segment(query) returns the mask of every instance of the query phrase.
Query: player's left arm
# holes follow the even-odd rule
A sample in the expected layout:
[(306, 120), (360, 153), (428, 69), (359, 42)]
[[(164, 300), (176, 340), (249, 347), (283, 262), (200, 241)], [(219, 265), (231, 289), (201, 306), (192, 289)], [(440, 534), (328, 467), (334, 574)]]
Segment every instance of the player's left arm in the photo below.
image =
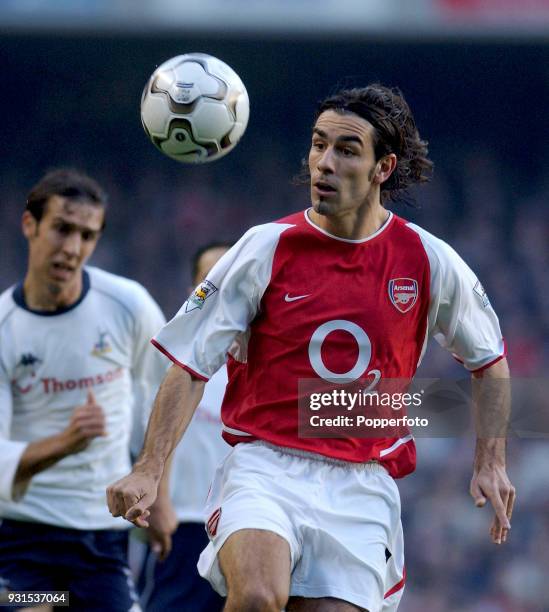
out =
[(473, 410), (476, 431), (477, 435), (473, 474), (470, 486), (470, 493), (477, 507), (483, 507), (489, 500), (495, 513), (490, 532), (493, 541), (497, 544), (505, 543), (508, 534), (516, 496), (515, 489), (511, 483), (506, 471), (506, 439), (510, 413), (511, 398), (509, 370), (507, 360), (503, 358), (487, 368), (472, 375)]
[(507, 476), (505, 458), (506, 438), (510, 412), (510, 383), (504, 343), (498, 319), (478, 278), (457, 253), (445, 243), (420, 229), (416, 228), (424, 244), (430, 265), (430, 287), (431, 299), (428, 322), (430, 334), (472, 373), (472, 390), (477, 441), (473, 475), (470, 490), (477, 506), (484, 506), (489, 499), (495, 511), (495, 516), (490, 533), (495, 544), (505, 542), (510, 526), (510, 519), (515, 499), (515, 491)]

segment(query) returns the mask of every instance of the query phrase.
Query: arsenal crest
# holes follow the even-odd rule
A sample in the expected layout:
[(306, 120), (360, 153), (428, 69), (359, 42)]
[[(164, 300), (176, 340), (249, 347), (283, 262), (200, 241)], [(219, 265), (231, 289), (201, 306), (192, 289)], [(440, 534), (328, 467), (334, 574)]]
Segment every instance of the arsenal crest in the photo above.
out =
[(408, 278), (398, 278), (389, 280), (388, 289), (389, 297), (392, 303), (399, 312), (405, 313), (411, 310), (417, 301), (418, 293), (418, 285), (416, 280)]

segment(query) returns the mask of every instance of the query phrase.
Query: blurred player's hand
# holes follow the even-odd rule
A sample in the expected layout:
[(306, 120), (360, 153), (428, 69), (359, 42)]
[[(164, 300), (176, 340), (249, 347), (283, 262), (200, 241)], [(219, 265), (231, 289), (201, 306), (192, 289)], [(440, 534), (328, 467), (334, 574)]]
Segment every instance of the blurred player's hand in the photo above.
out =
[(174, 508), (168, 496), (159, 494), (157, 499), (150, 509), (149, 526), (148, 531), (150, 547), (158, 556), (159, 560), (164, 561), (172, 550), (172, 535), (177, 528), (178, 522), (177, 516)]
[(494, 543), (499, 544), (505, 543), (511, 526), (510, 522), (516, 497), (515, 489), (508, 478), (505, 467), (498, 465), (484, 465), (474, 472), (471, 482), (470, 493), (477, 507), (483, 507), (489, 499), (494, 509), (495, 515), (490, 530), (490, 534)]
[(114, 517), (121, 516), (138, 527), (149, 527), (148, 518), (151, 514), (149, 509), (155, 501), (157, 496), (158, 480), (160, 479), (141, 471), (135, 471), (134, 465), (134, 471), (111, 485), (107, 489), (107, 502), (110, 512)]
[(77, 453), (85, 449), (95, 437), (108, 435), (105, 428), (105, 416), (102, 408), (96, 401), (92, 391), (88, 391), (87, 400), (85, 404), (75, 408), (68, 426), (61, 434), (66, 454), (72, 454)]

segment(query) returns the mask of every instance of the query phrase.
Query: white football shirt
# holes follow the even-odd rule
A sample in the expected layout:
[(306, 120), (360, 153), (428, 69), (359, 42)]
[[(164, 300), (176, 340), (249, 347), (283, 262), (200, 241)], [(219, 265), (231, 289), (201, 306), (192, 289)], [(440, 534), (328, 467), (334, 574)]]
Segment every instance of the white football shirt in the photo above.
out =
[[(130, 438), (133, 430), (138, 436), (143, 434), (157, 388), (170, 363), (149, 344), (150, 337), (164, 324), (164, 318), (157, 304), (143, 287), (135, 282), (89, 266), (83, 273), (83, 292), (79, 301), (66, 309), (53, 312), (35, 312), (26, 308), (21, 285), (5, 290), (0, 298), (0, 517), (45, 523), (68, 528), (85, 529), (126, 528), (130, 525), (121, 518), (112, 517), (106, 505), (106, 486), (130, 472)], [(13, 479), (20, 459), (28, 443), (59, 433), (66, 427), (75, 408), (85, 403), (90, 389), (105, 413), (107, 436), (94, 438), (85, 450), (68, 456), (33, 477), (23, 490), (13, 491)]]

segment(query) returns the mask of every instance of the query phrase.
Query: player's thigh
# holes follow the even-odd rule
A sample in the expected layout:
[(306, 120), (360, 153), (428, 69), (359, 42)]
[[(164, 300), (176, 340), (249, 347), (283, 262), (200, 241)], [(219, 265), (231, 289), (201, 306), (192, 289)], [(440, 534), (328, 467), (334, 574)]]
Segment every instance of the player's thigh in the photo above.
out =
[(368, 612), (368, 610), (359, 607), (349, 602), (330, 597), (317, 598), (291, 597), (286, 608), (286, 612)]
[(220, 568), (226, 580), (229, 599), (238, 595), (244, 598), (249, 595), (251, 590), (262, 590), (262, 594), (273, 595), (277, 601), (284, 605), (288, 599), (290, 583), (291, 561), (290, 547), (287, 541), (279, 535), (271, 531), (259, 529), (242, 529), (230, 535), (219, 551)]

